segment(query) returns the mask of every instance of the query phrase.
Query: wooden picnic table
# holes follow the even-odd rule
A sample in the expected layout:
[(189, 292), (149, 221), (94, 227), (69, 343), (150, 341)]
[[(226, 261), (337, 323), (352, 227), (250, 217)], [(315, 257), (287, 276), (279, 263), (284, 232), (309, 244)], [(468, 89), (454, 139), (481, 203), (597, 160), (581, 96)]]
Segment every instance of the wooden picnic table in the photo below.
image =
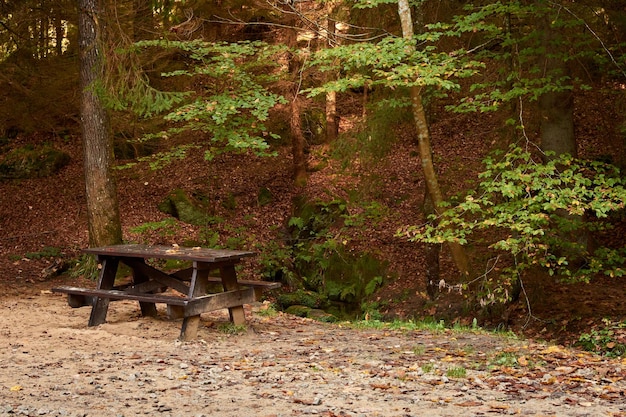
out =
[[(190, 340), (196, 337), (201, 313), (228, 307), (231, 321), (237, 325), (245, 323), (244, 304), (249, 304), (257, 300), (263, 291), (280, 287), (279, 283), (260, 281), (237, 280), (235, 266), (244, 258), (254, 256), (254, 252), (202, 248), (198, 247), (158, 246), (131, 244), (87, 248), (83, 252), (96, 255), (101, 268), (96, 289), (91, 289), (65, 286), (53, 288), (54, 292), (67, 293), (69, 306), (76, 307), (92, 305), (88, 326), (96, 326), (105, 322), (110, 300), (130, 299), (138, 301), (143, 316), (156, 316), (156, 303), (166, 303), (171, 317), (183, 318), (180, 340)], [(192, 266), (172, 273), (166, 273), (146, 263), (147, 259), (173, 259), (192, 262)], [(126, 265), (132, 270), (132, 280), (130, 284), (115, 286), (115, 279), (120, 262)], [(221, 284), (223, 291), (212, 294), (206, 294), (211, 283)], [(211, 271), (219, 271), (219, 276), (210, 276)], [(168, 288), (174, 290), (167, 294), (162, 294)]]

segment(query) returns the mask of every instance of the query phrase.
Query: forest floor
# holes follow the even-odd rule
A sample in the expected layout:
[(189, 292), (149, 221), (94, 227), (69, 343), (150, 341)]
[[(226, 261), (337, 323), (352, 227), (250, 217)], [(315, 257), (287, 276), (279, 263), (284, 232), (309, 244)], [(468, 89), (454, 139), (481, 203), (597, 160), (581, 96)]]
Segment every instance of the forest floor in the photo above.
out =
[[(88, 309), (71, 310), (60, 295), (48, 293), (55, 283), (93, 285), (92, 281), (68, 276), (44, 278), (41, 272), (58, 260), (76, 261), (88, 240), (80, 142), (46, 135), (17, 139), (12, 146), (48, 142), (70, 154), (72, 163), (50, 178), (0, 181), (0, 298), (1, 302), (0, 414), (61, 415), (116, 415), (105, 409), (115, 403), (117, 415), (153, 414), (157, 411), (169, 415), (240, 415), (253, 408), (258, 415), (479, 415), (492, 413), (542, 415), (624, 415), (626, 362), (598, 357), (571, 348), (581, 333), (604, 329), (607, 323), (626, 320), (626, 279), (599, 278), (588, 284), (565, 285), (545, 276), (528, 277), (523, 298), (500, 317), (479, 318), (479, 325), (513, 329), (524, 341), (478, 333), (359, 330), (340, 325), (326, 325), (283, 315), (272, 317), (253, 315), (247, 335), (231, 336), (218, 329), (223, 317), (205, 317), (199, 341), (182, 345), (175, 342), (181, 323), (160, 319), (140, 318), (132, 303), (115, 303), (107, 324), (93, 329), (86, 328)], [(468, 325), (480, 314), (453, 294), (443, 294), (433, 303), (425, 293), (424, 257), (417, 246), (395, 236), (395, 230), (409, 222), (420, 223), (421, 190), (420, 163), (409, 135), (400, 139), (383, 159), (372, 161), (355, 157), (347, 174), (326, 146), (313, 147), (309, 156), (313, 168), (306, 189), (295, 189), (290, 181), (291, 161), (286, 149), (270, 164), (259, 158), (222, 155), (210, 164), (197, 154), (157, 172), (141, 167), (117, 172), (124, 236), (127, 241), (166, 245), (208, 241), (214, 237), (237, 240), (247, 249), (258, 250), (275, 238), (292, 213), (293, 197), (303, 192), (312, 198), (346, 198), (360, 180), (359, 196), (365, 201), (379, 199), (389, 208), (356, 236), (345, 236), (351, 251), (372, 250), (391, 262), (394, 275), (377, 295), (384, 317), (406, 319), (428, 317)], [(436, 161), (447, 195), (465, 187), (467, 178), (473, 178), (485, 147), (496, 134), (486, 116), (479, 121), (470, 117), (433, 122)], [(169, 229), (136, 228), (166, 219), (157, 206), (172, 190), (179, 187), (191, 192), (209, 193), (217, 214), (228, 221), (205, 229), (179, 223)], [(441, 267), (442, 277), (453, 283), (453, 266), (444, 250)], [(263, 187), (272, 193), (271, 205), (258, 204), (258, 193)], [(456, 378), (445, 374), (456, 367), (468, 370), (466, 377)], [(245, 267), (246, 278), (254, 278), (259, 265), (253, 262)], [(626, 343), (626, 333), (617, 333), (608, 342)], [(590, 148), (605, 151), (613, 145), (594, 142)]]
[(63, 296), (50, 292), (49, 286), (68, 281), (65, 277), (6, 293), (0, 299), (0, 416), (212, 416), (223, 417), (256, 415), (265, 417), (315, 415), (330, 417), (504, 415), (551, 416), (626, 416), (626, 360), (609, 359), (565, 347), (475, 330), (432, 330), (355, 327), (349, 324), (328, 324), (271, 311), (265, 303), (247, 307), (248, 329), (230, 327), (226, 311), (203, 315), (198, 338), (191, 342), (177, 342), (181, 320), (169, 320), (161, 308), (157, 318), (141, 317), (134, 302), (114, 302), (106, 324), (88, 329), (89, 308), (70, 309)]

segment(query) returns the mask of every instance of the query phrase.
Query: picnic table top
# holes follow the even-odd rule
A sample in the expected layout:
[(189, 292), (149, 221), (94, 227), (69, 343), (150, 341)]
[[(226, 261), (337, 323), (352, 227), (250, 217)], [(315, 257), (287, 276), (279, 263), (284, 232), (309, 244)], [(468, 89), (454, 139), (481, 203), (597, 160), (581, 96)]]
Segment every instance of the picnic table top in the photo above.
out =
[(98, 255), (120, 257), (149, 258), (165, 258), (212, 263), (231, 261), (239, 261), (241, 258), (254, 256), (255, 252), (205, 248), (197, 247), (189, 247), (135, 244), (123, 244), (119, 245), (115, 245), (83, 249), (83, 252)]

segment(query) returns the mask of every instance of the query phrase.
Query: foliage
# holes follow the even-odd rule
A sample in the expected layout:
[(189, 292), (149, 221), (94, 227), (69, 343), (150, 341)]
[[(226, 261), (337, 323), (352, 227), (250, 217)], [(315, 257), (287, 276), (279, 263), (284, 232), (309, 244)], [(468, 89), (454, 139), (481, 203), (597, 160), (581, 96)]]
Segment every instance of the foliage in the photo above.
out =
[[(121, 165), (117, 165), (114, 169), (122, 170), (131, 168), (140, 163), (147, 162), (151, 170), (159, 170), (176, 161), (183, 160), (190, 150), (198, 149), (202, 148), (198, 145), (190, 144), (182, 144), (180, 145), (172, 146), (170, 149), (153, 154), (137, 158), (137, 162), (129, 162)], [(156, 136), (166, 140), (169, 138), (165, 133), (158, 135), (147, 135), (142, 139), (146, 140), (147, 137), (152, 138)]]
[(264, 85), (276, 79), (271, 74), (271, 68), (275, 62), (275, 55), (284, 49), (259, 42), (244, 42), (234, 43), (195, 41), (174, 41), (154, 40), (135, 43), (132, 53), (144, 50), (151, 51), (155, 48), (163, 48), (178, 51), (191, 61), (190, 69), (180, 69), (162, 73), (163, 78), (188, 77), (193, 84), (200, 86), (192, 92), (185, 92), (185, 99), (165, 101), (155, 97), (151, 107), (141, 110), (140, 114), (147, 116), (159, 111), (169, 110), (163, 119), (172, 123), (173, 129), (160, 133), (167, 137), (185, 131), (198, 131), (211, 134), (211, 142), (204, 156), (209, 160), (223, 152), (244, 152), (251, 151), (259, 155), (270, 155), (269, 146), (266, 140), (276, 136), (269, 131), (264, 123), (268, 120), (268, 115), (271, 108), (280, 103), (285, 103), (284, 98), (267, 90)]
[(98, 263), (95, 257), (91, 255), (83, 254), (73, 267), (71, 268), (69, 273), (72, 278), (84, 277), (86, 278), (95, 280), (98, 276)]
[(263, 305), (256, 313), (260, 316), (265, 317), (276, 317), (278, 314), (278, 312), (275, 305), (266, 302)]
[[(598, 48), (602, 43), (587, 22), (572, 10), (556, 2), (495, 1), (476, 4), (466, 4), (464, 13), (456, 15), (451, 23), (438, 22), (427, 26), (427, 32), (421, 37), (426, 41), (434, 42), (449, 38), (471, 38), (474, 42), (466, 54), (457, 54), (461, 62), (470, 58), (479, 62), (495, 64), (498, 68), (496, 78), (491, 77), (475, 78), (466, 96), (458, 103), (447, 107), (458, 112), (484, 112), (498, 110), (503, 104), (525, 99), (533, 102), (546, 93), (572, 91), (575, 87), (589, 89), (581, 81), (557, 68), (546, 68), (545, 60), (557, 60), (564, 64), (593, 62), (594, 66), (606, 61), (602, 57), (609, 51), (605, 49), (599, 53)], [(589, 21), (597, 20), (601, 17), (579, 9)], [(602, 26), (605, 22), (597, 22)]]
[(586, 350), (610, 357), (622, 357), (626, 352), (626, 322), (612, 322), (607, 319), (603, 319), (604, 327), (599, 329), (594, 328), (588, 333), (581, 334), (576, 344)]
[(272, 240), (263, 246), (257, 243), (255, 247), (260, 254), (258, 258), (258, 262), (260, 266), (262, 279), (276, 282), (281, 281), (290, 285), (294, 284), (296, 278), (293, 269), (293, 261), (291, 255), (291, 249), (280, 243), (275, 240)]
[[(259, 261), (264, 279), (288, 283), (296, 291), (279, 296), (279, 304), (284, 307), (296, 304), (317, 308), (325, 308), (332, 304), (338, 306), (341, 315), (355, 313), (351, 309), (358, 309), (363, 299), (371, 296), (383, 285), (388, 273), (388, 264), (379, 260), (370, 253), (354, 253), (349, 248), (349, 239), (343, 236), (346, 228), (364, 224), (357, 219), (358, 215), (348, 215), (346, 201), (340, 200), (326, 201), (301, 201), (296, 204), (299, 208), (296, 216), (290, 218), (287, 225), (289, 235), (284, 243), (273, 241), (258, 250), (261, 254)], [(352, 220), (351, 226), (346, 225), (348, 219)]]
[[(484, 66), (481, 62), (468, 59), (461, 62), (454, 54), (437, 50), (432, 44), (419, 49), (412, 48), (415, 41), (389, 36), (376, 43), (359, 43), (344, 45), (318, 51), (310, 62), (310, 66), (316, 66), (322, 71), (336, 70), (337, 64), (346, 75), (323, 85), (306, 90), (309, 96), (315, 96), (331, 91), (344, 92), (351, 89), (384, 87), (392, 89), (414, 87), (434, 87), (445, 91), (458, 89), (459, 85), (454, 79), (470, 77)], [(393, 107), (410, 105), (409, 100), (390, 100), (388, 104)]]
[[(616, 167), (599, 162), (578, 160), (566, 155), (545, 163), (536, 162), (529, 150), (512, 145), (508, 152), (500, 160), (489, 156), (485, 161), (485, 170), (479, 177), (483, 179), (478, 190), (470, 192), (460, 203), (450, 208), (430, 224), (409, 227), (399, 232), (413, 241), (436, 243), (451, 241), (468, 245), (478, 235), (483, 235), (489, 247), (498, 253), (509, 253), (515, 261), (513, 266), (505, 270), (502, 277), (485, 277), (486, 293), (480, 303), (486, 304), (497, 301), (507, 301), (511, 295), (504, 284), (511, 283), (524, 271), (536, 267), (544, 268), (550, 275), (557, 275), (571, 281), (589, 281), (594, 274), (601, 272), (611, 277), (624, 275), (625, 248), (601, 248), (588, 254), (586, 246), (574, 238), (590, 231), (604, 230), (611, 225), (606, 221), (609, 214), (623, 209), (626, 199), (625, 183)], [(575, 269), (571, 268), (572, 261), (581, 255), (586, 263)]]

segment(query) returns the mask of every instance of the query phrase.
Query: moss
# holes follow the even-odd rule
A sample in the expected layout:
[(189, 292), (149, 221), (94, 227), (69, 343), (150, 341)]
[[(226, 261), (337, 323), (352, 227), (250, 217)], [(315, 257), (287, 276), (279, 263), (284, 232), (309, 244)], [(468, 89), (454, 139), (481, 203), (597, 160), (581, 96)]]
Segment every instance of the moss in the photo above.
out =
[(319, 309), (309, 309), (307, 313), (306, 317), (309, 318), (322, 322), (330, 323), (339, 321), (337, 317), (323, 310)]
[(321, 294), (311, 291), (302, 290), (298, 290), (290, 293), (284, 293), (279, 296), (277, 301), (279, 305), (283, 308), (285, 308), (296, 305), (300, 305), (305, 306), (311, 308), (318, 308), (323, 307), (326, 303), (325, 297)]
[(309, 307), (301, 305), (293, 305), (288, 307), (285, 311), (286, 313), (300, 317), (307, 317), (309, 313), (312, 309)]
[(210, 214), (208, 206), (199, 199), (187, 194), (183, 189), (176, 189), (169, 194), (157, 207), (163, 212), (169, 214), (183, 222), (194, 225), (201, 226), (214, 223), (217, 219)]
[(274, 198), (271, 192), (268, 188), (264, 187), (259, 190), (259, 191), (257, 199), (259, 207), (260, 206), (265, 206), (271, 203), (274, 199)]

